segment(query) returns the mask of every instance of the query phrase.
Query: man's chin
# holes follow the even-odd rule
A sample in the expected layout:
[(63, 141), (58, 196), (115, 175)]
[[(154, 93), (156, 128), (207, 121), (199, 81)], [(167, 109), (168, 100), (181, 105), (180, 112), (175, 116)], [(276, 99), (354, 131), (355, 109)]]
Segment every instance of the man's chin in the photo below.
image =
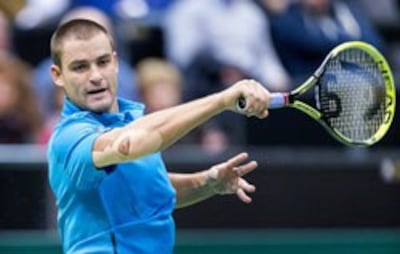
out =
[(112, 103), (98, 102), (100, 103), (92, 103), (92, 105), (89, 105), (89, 110), (90, 110), (96, 113), (104, 113), (111, 112), (112, 107)]

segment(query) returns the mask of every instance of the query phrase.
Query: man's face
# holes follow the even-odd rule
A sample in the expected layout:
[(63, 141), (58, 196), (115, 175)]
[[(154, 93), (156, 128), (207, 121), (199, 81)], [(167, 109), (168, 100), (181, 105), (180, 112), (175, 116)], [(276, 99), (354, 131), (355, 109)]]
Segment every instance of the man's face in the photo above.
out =
[(301, 3), (306, 9), (312, 13), (317, 14), (324, 14), (328, 12), (332, 2), (332, 0), (302, 0)]
[(64, 87), (65, 92), (69, 99), (81, 108), (96, 112), (113, 112), (117, 111), (117, 104), (115, 99), (117, 86), (117, 78), (118, 66), (116, 53), (112, 49), (110, 42), (107, 36), (102, 33), (98, 33), (91, 38), (86, 40), (71, 38), (67, 38), (62, 44), (61, 69), (55, 65), (52, 66), (52, 73), (54, 82), (59, 86)]

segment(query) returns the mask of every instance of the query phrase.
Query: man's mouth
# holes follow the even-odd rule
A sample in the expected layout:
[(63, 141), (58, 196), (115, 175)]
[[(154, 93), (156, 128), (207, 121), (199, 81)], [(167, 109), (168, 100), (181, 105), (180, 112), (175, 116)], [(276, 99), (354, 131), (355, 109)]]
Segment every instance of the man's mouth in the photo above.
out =
[(90, 95), (99, 94), (104, 92), (108, 89), (104, 88), (101, 88), (103, 89), (99, 89), (88, 91), (89, 96)]

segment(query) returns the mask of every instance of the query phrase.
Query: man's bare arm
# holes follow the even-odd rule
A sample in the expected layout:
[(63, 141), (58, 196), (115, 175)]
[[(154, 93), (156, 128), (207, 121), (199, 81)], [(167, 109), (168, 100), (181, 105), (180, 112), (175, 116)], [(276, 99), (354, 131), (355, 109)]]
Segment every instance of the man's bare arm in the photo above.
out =
[(174, 107), (156, 112), (145, 116), (121, 128), (117, 128), (101, 135), (96, 141), (93, 150), (93, 156), (94, 162), (97, 167), (101, 167), (135, 159), (164, 149), (168, 147), (190, 131), (203, 123), (209, 119), (225, 110), (236, 110), (236, 101), (241, 96), (245, 97), (247, 104), (245, 112), (248, 116), (256, 116), (260, 118), (265, 118), (268, 114), (266, 106), (269, 100), (269, 93), (259, 84), (252, 80), (245, 80), (239, 82), (234, 86), (224, 91)]

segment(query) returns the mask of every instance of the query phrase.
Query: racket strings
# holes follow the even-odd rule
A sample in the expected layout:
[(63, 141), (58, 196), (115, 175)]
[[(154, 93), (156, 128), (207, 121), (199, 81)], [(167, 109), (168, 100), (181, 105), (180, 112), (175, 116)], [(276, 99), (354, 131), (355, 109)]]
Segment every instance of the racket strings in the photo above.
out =
[(323, 114), (328, 125), (345, 136), (355, 141), (363, 141), (372, 137), (378, 130), (384, 120), (385, 102), (385, 87), (378, 63), (375, 62), (373, 57), (361, 50), (352, 48), (342, 52), (328, 62), (324, 73), (320, 80), (319, 89), (319, 101), (320, 109)]

